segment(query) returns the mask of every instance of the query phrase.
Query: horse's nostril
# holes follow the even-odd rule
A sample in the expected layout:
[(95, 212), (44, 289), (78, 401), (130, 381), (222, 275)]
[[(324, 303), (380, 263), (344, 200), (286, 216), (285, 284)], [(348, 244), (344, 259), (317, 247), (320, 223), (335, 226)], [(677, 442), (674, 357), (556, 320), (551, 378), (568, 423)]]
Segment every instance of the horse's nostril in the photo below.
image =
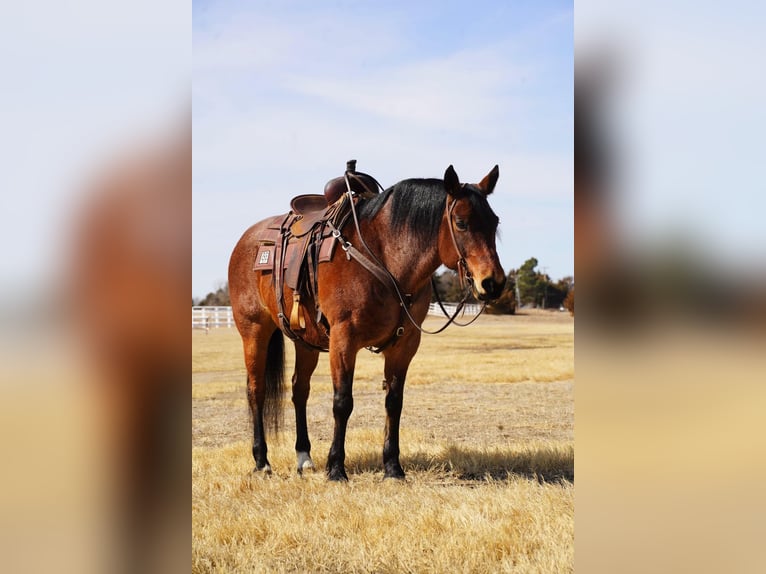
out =
[(486, 277), (481, 283), (484, 293), (487, 298), (494, 299), (500, 296), (505, 285), (505, 277), (503, 277), (501, 281), (497, 281), (492, 277)]

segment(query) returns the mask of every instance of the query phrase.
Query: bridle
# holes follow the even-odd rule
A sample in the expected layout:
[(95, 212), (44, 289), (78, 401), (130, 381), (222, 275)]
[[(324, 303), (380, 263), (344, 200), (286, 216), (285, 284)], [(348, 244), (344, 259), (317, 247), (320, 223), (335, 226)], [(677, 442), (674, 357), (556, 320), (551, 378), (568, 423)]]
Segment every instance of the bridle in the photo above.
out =
[[(460, 247), (458, 244), (454, 229), (456, 225), (453, 215), (454, 209), (457, 203), (457, 199), (453, 197), (447, 209), (450, 234), (458, 259), (456, 264), (458, 277), (460, 282), (461, 289), (465, 289), (465, 282), (472, 286), (473, 282), (473, 276), (467, 266), (467, 263)], [(465, 183), (460, 187), (465, 188)]]
[[(450, 321), (440, 330), (442, 330), (452, 322), (457, 326), (467, 326), (474, 322), (483, 313), (488, 303), (484, 301), (478, 314), (467, 323), (459, 323), (455, 321), (456, 316), (462, 309), (470, 296), (473, 289), (474, 280), (472, 274), (468, 268), (466, 260), (462, 250), (459, 245), (455, 233), (455, 220), (453, 213), (458, 200), (453, 197), (447, 208), (448, 216), (448, 224), (453, 245), (458, 257), (456, 265), (458, 278), (461, 289), (464, 291), (463, 297), (458, 305), (456, 310), (451, 318), (444, 307), (435, 284), (433, 275), (431, 279), (433, 291), (440, 308), (446, 317), (450, 317)], [(461, 184), (461, 189), (465, 189), (466, 184)]]
[(363, 237), (360, 226), (349, 178), (350, 173), (346, 172), (345, 177), (347, 188), (347, 193), (358, 238), (371, 260), (342, 237), (340, 230), (333, 228), (332, 235), (341, 243), (341, 247), (345, 252), (348, 259), (354, 258), (382, 282), (390, 286), (400, 302), (403, 316), (399, 326), (392, 337), (379, 348), (367, 348), (374, 352), (379, 353), (391, 344), (404, 333), (403, 317), (406, 316), (412, 325), (422, 333), (427, 334), (437, 334), (443, 331), (451, 324), (459, 326), (467, 326), (476, 321), (486, 308), (487, 302), (484, 302), (478, 314), (467, 323), (458, 323), (456, 319), (463, 309), (473, 289), (473, 277), (468, 268), (463, 252), (458, 243), (454, 229), (454, 219), (453, 214), (457, 199), (453, 198), (447, 207), (448, 221), (451, 238), (458, 257), (457, 266), (460, 285), (464, 292), (462, 298), (452, 315), (447, 312), (439, 295), (432, 275), (431, 284), (439, 307), (448, 319), (446, 323), (435, 331), (430, 331), (421, 327), (411, 314), (409, 309), (412, 304), (412, 295), (403, 293), (398, 281), (369, 247)]

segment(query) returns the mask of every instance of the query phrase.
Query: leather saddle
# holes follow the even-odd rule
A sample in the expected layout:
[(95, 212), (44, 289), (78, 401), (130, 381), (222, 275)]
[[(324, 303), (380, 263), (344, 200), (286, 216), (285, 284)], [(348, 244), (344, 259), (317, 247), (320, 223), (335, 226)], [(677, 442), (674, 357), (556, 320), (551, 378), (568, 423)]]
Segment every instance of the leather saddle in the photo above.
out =
[[(253, 271), (272, 272), (282, 330), (293, 340), (300, 339), (299, 332), (305, 330), (306, 325), (304, 315), (301, 309), (301, 299), (313, 299), (316, 307), (316, 324), (320, 324), (322, 315), (316, 298), (318, 265), (331, 260), (337, 242), (333, 236), (330, 224), (340, 231), (350, 216), (351, 201), (356, 201), (358, 197), (368, 197), (378, 192), (379, 184), (370, 176), (355, 171), (356, 161), (352, 160), (347, 163), (347, 174), (330, 180), (325, 187), (325, 194), (305, 194), (294, 197), (290, 203), (291, 210), (289, 214), (273, 217), (259, 238), (259, 247), (254, 260)], [(285, 284), (294, 292), (289, 322), (286, 317), (283, 290)], [(353, 193), (350, 197), (347, 193), (349, 187)]]
[(326, 218), (329, 206), (330, 206), (324, 195), (312, 194), (300, 195), (292, 199), (290, 203), (291, 211), (295, 217), (288, 227), (294, 237), (302, 237), (306, 234), (311, 232), (314, 227)]

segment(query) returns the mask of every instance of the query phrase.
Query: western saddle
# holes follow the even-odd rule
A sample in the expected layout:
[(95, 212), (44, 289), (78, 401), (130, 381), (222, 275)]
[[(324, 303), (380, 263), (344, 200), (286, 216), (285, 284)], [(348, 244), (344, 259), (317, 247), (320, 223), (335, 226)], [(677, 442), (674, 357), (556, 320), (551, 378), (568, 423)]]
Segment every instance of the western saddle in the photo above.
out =
[[(347, 162), (345, 175), (330, 180), (325, 186), (323, 194), (307, 194), (296, 196), (290, 201), (290, 213), (272, 218), (259, 238), (259, 245), (254, 261), (253, 270), (272, 273), (278, 308), (278, 314), (282, 331), (293, 340), (300, 340), (310, 347), (327, 350), (302, 340), (301, 334), (306, 328), (302, 300), (313, 300), (316, 308), (315, 324), (326, 332), (330, 328), (320, 309), (317, 296), (318, 264), (331, 261), (336, 243), (341, 240), (337, 232), (343, 228), (351, 214), (351, 202), (360, 197), (370, 197), (378, 193), (381, 186), (373, 177), (356, 171), (356, 160), (351, 160)], [(285, 313), (284, 284), (293, 291), (292, 303), (289, 320)]]

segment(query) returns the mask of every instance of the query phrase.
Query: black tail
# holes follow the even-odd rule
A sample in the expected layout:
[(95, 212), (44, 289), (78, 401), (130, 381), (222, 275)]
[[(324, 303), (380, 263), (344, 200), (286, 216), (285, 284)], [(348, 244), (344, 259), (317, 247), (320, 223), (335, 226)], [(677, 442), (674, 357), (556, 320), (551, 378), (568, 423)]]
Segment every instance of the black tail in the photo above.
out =
[(279, 430), (283, 419), (284, 370), (284, 338), (281, 330), (276, 329), (269, 340), (267, 355), (265, 377), (264, 424), (267, 429), (275, 433)]

